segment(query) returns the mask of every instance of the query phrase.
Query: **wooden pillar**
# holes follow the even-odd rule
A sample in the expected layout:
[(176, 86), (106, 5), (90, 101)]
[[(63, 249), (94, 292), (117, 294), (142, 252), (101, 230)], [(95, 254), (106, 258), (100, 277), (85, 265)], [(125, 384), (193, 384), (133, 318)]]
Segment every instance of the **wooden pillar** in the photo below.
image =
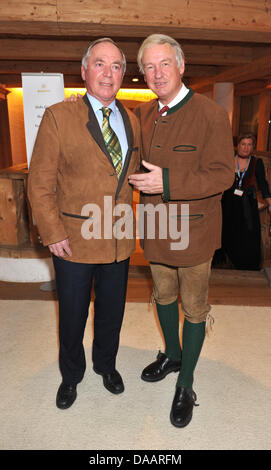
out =
[(240, 114), (241, 99), (240, 96), (236, 96), (235, 94), (234, 99), (233, 113), (232, 124), (232, 131), (234, 139), (234, 141), (237, 139), (235, 139), (239, 134)]
[(6, 168), (12, 165), (12, 159), (10, 139), (9, 121), (7, 103), (7, 94), (10, 92), (0, 85), (0, 169)]
[[(265, 89), (260, 95), (258, 122), (257, 149), (257, 156), (261, 157), (264, 163), (266, 175), (267, 180), (271, 189), (271, 164), (270, 155), (266, 152), (267, 148), (268, 141), (269, 127), (269, 123), (271, 111), (271, 90)], [(269, 262), (271, 258), (271, 250), (270, 227), (270, 216), (267, 210), (265, 210), (260, 212), (261, 229), (262, 239), (262, 246), (263, 258), (265, 262)]]
[(234, 84), (230, 82), (218, 82), (214, 84), (214, 91), (213, 96), (215, 101), (225, 108), (228, 113), (231, 125), (232, 123), (233, 113), (234, 91)]
[(264, 90), (260, 95), (259, 114), (258, 125), (257, 148), (258, 151), (266, 151), (267, 149), (269, 129), (269, 123), (271, 111), (271, 90)]

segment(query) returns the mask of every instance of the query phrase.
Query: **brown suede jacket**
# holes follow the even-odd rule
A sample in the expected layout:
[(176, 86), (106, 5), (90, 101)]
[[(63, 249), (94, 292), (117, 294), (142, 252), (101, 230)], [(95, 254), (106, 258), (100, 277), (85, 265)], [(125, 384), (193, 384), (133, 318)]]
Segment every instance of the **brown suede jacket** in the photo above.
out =
[[(141, 105), (134, 110), (139, 119), (142, 131), (143, 153), (143, 158), (153, 164), (163, 168), (164, 195), (143, 195), (141, 201), (145, 205), (150, 203), (155, 206), (160, 205), (160, 210), (156, 214), (156, 227), (154, 236), (150, 237), (147, 233), (147, 224), (151, 222), (153, 215), (145, 209), (145, 222), (144, 255), (148, 261), (175, 266), (191, 266), (200, 264), (211, 258), (215, 250), (221, 246), (221, 198), (223, 191), (232, 185), (234, 178), (234, 154), (232, 132), (226, 111), (211, 99), (190, 90), (187, 96), (179, 103), (170, 109), (165, 117), (160, 117), (155, 125), (155, 118), (158, 108), (157, 99)], [(165, 224), (161, 206), (165, 206), (167, 217)], [(160, 216), (164, 222), (159, 221)], [(178, 246), (173, 244), (181, 242)], [(177, 237), (177, 231), (181, 234)]]
[(118, 211), (113, 214), (116, 205), (127, 204), (125, 215), (132, 209), (133, 190), (128, 181), (128, 175), (138, 170), (140, 158), (140, 133), (138, 121), (134, 114), (125, 108), (120, 102), (116, 102), (124, 121), (128, 143), (128, 150), (120, 180), (116, 175), (111, 158), (107, 151), (99, 125), (88, 99), (86, 95), (76, 102), (62, 102), (47, 108), (40, 125), (30, 165), (28, 181), (28, 195), (34, 219), (44, 245), (53, 244), (68, 237), (73, 256), (66, 258), (70, 261), (86, 263), (107, 263), (127, 259), (134, 249), (134, 237), (114, 237), (114, 226), (122, 213)]

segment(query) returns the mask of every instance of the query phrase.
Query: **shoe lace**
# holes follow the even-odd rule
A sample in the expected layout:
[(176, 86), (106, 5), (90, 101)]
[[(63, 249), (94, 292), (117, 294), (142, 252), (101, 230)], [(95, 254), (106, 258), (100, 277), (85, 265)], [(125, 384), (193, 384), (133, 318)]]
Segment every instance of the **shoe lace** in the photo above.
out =
[(194, 401), (193, 405), (196, 406), (200, 406), (198, 405), (200, 404), (196, 403), (197, 399), (197, 397), (196, 393), (192, 390), (192, 395), (191, 393), (192, 397), (193, 401)]

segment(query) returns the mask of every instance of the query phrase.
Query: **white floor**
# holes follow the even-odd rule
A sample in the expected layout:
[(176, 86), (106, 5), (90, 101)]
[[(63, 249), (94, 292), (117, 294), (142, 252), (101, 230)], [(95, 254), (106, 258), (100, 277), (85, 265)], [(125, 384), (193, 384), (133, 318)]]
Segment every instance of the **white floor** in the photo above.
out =
[(213, 332), (206, 338), (196, 372), (194, 386), (200, 406), (194, 408), (194, 415), (190, 425), (183, 429), (174, 428), (170, 423), (169, 416), (177, 374), (171, 374), (159, 383), (151, 384), (143, 382), (140, 378), (141, 370), (156, 357), (157, 351), (163, 347), (154, 312), (147, 304), (133, 303), (127, 304), (117, 365), (125, 383), (125, 392), (117, 396), (111, 395), (102, 385), (102, 379), (93, 372), (91, 358), (92, 314), (90, 314), (84, 340), (88, 365), (84, 380), (78, 386), (78, 398), (69, 410), (58, 410), (55, 405), (55, 395), (61, 380), (58, 367), (57, 304), (52, 301), (6, 301), (0, 300), (1, 329), (0, 334), (0, 365), (1, 381), (0, 404), (0, 449), (51, 450), (130, 449), (213, 450), (234, 449), (238, 450), (271, 449), (271, 397), (271, 308), (214, 306), (211, 312), (215, 319)]

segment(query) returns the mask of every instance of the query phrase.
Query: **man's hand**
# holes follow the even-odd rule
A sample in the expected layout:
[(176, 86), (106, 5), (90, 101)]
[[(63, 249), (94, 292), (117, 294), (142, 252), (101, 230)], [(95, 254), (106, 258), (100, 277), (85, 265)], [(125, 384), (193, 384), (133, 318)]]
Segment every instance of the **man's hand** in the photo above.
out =
[(131, 184), (138, 190), (148, 194), (158, 194), (163, 193), (163, 185), (162, 168), (159, 167), (142, 160), (142, 165), (150, 171), (147, 173), (143, 173), (130, 175), (128, 178), (129, 183)]
[(65, 102), (76, 102), (78, 99), (83, 97), (84, 96), (78, 93), (76, 94), (78, 95), (72, 94), (67, 98), (64, 99)]
[(58, 257), (63, 258), (67, 256), (72, 256), (72, 253), (70, 248), (68, 239), (66, 239), (59, 242), (52, 244), (48, 245), (50, 252), (54, 254), (54, 255)]

